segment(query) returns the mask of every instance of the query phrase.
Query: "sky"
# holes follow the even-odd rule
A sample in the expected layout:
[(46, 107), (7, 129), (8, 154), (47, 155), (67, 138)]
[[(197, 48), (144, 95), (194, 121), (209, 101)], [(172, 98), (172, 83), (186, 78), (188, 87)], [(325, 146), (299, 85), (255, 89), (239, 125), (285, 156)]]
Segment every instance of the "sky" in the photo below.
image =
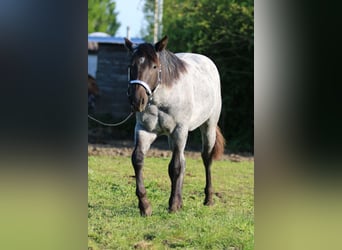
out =
[(116, 0), (116, 7), (115, 11), (119, 13), (118, 14), (117, 18), (118, 20), (121, 24), (115, 36), (122, 37), (126, 37), (127, 33), (127, 26), (131, 27), (130, 28), (130, 37), (136, 37), (140, 38), (140, 32), (145, 23), (144, 19), (143, 10), (144, 0)]

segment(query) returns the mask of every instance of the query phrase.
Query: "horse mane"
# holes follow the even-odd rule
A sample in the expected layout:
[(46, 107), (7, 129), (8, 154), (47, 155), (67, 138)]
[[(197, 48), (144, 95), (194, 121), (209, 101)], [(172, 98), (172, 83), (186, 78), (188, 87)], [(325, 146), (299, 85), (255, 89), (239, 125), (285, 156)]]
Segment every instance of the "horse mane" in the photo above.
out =
[(186, 66), (186, 62), (180, 59), (173, 53), (169, 51), (164, 49), (159, 53), (160, 57), (159, 56), (162, 69), (161, 75), (162, 79), (162, 84), (166, 84), (168, 86), (175, 84), (182, 74), (186, 72), (187, 70)]
[[(180, 59), (173, 53), (165, 49), (159, 52), (159, 58), (161, 66), (161, 70), (162, 84), (169, 86), (171, 86), (177, 82), (181, 75), (187, 71), (186, 62)], [(147, 44), (141, 44), (137, 47), (135, 52), (139, 55), (144, 56), (151, 62), (157, 61), (157, 53), (153, 45), (145, 43)]]

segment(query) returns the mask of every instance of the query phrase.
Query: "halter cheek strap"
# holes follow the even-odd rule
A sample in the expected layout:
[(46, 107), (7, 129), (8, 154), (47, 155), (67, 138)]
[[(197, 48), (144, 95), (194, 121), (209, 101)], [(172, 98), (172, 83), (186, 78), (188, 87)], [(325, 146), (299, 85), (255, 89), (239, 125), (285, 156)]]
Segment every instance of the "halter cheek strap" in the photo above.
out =
[(148, 96), (152, 95), (152, 92), (149, 86), (146, 82), (139, 80), (131, 80), (129, 83), (132, 85), (136, 84), (140, 85), (144, 87), (146, 91)]

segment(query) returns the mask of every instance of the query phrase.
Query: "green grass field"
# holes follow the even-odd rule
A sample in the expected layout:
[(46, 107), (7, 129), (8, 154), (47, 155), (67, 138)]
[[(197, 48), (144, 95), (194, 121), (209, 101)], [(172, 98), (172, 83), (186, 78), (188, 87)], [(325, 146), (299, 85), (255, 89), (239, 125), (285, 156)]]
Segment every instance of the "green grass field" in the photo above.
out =
[(135, 195), (135, 182), (133, 169), (129, 157), (97, 156), (88, 156), (88, 248), (93, 250), (102, 249), (211, 249), (246, 250), (253, 249), (254, 241), (254, 162), (246, 162), (214, 161), (212, 169), (213, 186), (215, 191), (214, 206), (210, 207), (203, 206), (205, 180), (204, 167), (200, 159), (187, 159), (186, 172), (183, 189), (183, 207), (181, 211), (172, 214), (168, 213), (168, 201), (170, 193), (170, 181), (168, 175), (169, 158), (145, 158), (144, 177), (148, 197), (152, 205), (153, 213), (151, 217), (141, 217), (139, 212), (137, 199)]

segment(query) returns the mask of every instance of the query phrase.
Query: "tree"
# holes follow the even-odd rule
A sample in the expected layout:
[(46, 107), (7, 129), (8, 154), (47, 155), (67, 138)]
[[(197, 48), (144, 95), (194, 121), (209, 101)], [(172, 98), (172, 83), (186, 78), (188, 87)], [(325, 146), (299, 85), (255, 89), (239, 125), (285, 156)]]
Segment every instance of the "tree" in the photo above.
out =
[(145, 41), (150, 42), (154, 41), (153, 40), (154, 19), (155, 4), (155, 0), (145, 0), (145, 3), (143, 9), (144, 15), (147, 22), (147, 25), (143, 31), (142, 29), (142, 36), (143, 36)]
[(115, 12), (116, 3), (111, 0), (88, 0), (88, 33), (97, 32), (103, 32), (107, 33), (114, 36), (120, 26), (120, 24), (117, 20), (117, 12)]

